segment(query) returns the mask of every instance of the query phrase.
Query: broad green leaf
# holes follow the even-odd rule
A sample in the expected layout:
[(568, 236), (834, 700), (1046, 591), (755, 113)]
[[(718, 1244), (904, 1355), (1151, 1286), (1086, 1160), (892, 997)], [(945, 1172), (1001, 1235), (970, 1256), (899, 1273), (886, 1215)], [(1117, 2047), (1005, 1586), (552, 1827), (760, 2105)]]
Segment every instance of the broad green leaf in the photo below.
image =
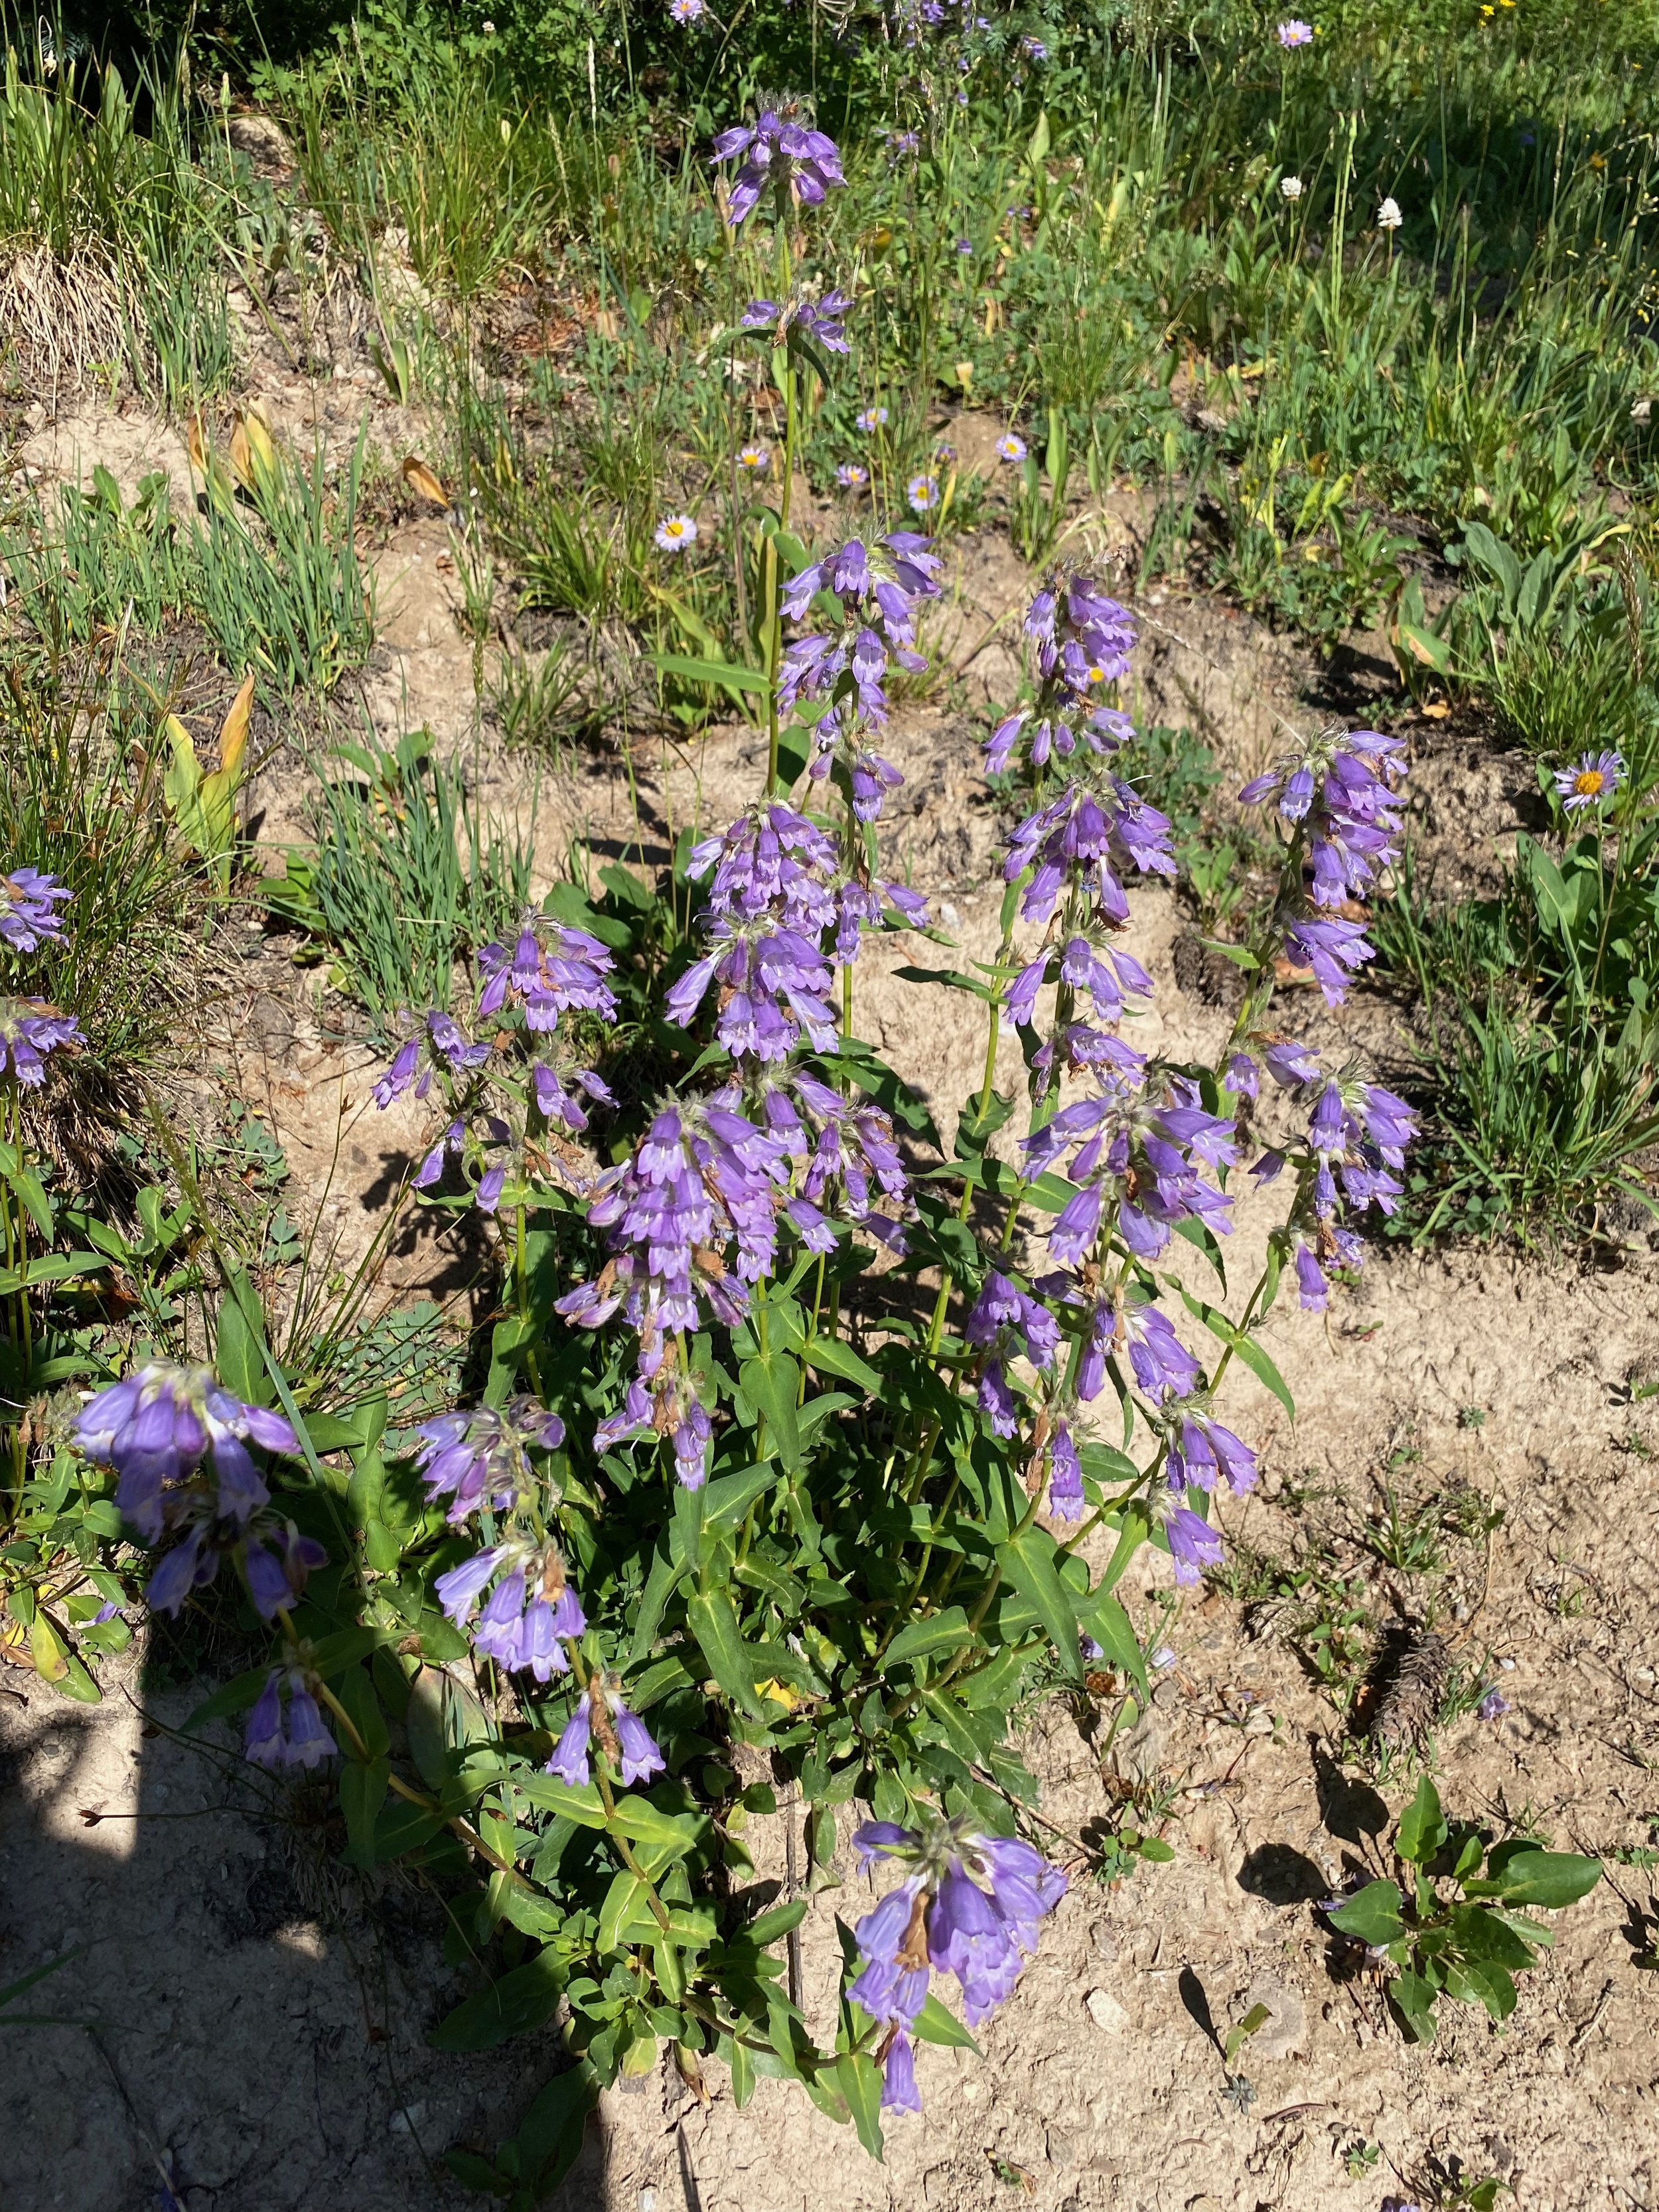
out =
[(663, 1810), (641, 1796), (624, 1796), (615, 1800), (615, 1826), (635, 1841), (682, 1856), (694, 1848), (708, 1824), (702, 1817), (693, 1814), (675, 1814)]
[(786, 1471), (791, 1471), (799, 1464), (800, 1449), (797, 1412), (800, 1384), (799, 1364), (787, 1354), (775, 1350), (744, 1361), (740, 1371), (741, 1389), (766, 1419), (769, 1443)]
[(1331, 1925), (1345, 1934), (1372, 1947), (1391, 1942), (1403, 1932), (1401, 1892), (1393, 1881), (1377, 1880), (1368, 1884), (1328, 1917)]
[(770, 682), (765, 672), (713, 660), (668, 654), (647, 656), (658, 671), (741, 693), (766, 694)]
[(539, 1774), (515, 1774), (514, 1790), (530, 1802), (586, 1828), (603, 1828), (605, 1824), (605, 1810), (595, 1785), (590, 1783), (575, 1789), (550, 1776)]
[(520, 2172), (530, 2181), (537, 2199), (549, 2196), (574, 2165), (581, 2149), (587, 2116), (598, 2100), (600, 2083), (586, 2061), (547, 2084), (533, 2100), (510, 2147), (517, 2151)]
[(684, 1563), (677, 1564), (664, 1552), (656, 1553), (635, 1616), (629, 1663), (636, 1666), (646, 1656), (656, 1638), (667, 1601), (684, 1570)]
[(895, 1638), (886, 1652), (886, 1663), (892, 1665), (924, 1657), (938, 1651), (957, 1652), (969, 1638), (967, 1615), (961, 1606), (951, 1606), (941, 1613), (908, 1624)]
[(1408, 1970), (1394, 1977), (1388, 1988), (1388, 1995), (1400, 2014), (1410, 2039), (1420, 2042), (1431, 2041), (1435, 2032), (1434, 2007), (1437, 1992), (1432, 1985), (1420, 1976)]
[(814, 1338), (808, 1340), (801, 1349), (800, 1357), (811, 1367), (854, 1382), (874, 1395), (880, 1396), (886, 1387), (877, 1370), (847, 1346), (834, 1338)]
[(617, 1871), (607, 1893), (599, 1917), (598, 1944), (601, 1952), (612, 1952), (620, 1948), (622, 1929), (634, 1916), (646, 1893), (640, 1877), (627, 1868)]
[(1453, 1948), (1465, 1961), (1486, 1961), (1515, 1971), (1526, 1971), (1534, 1964), (1534, 1948), (1489, 1905), (1475, 1902), (1457, 1905), (1450, 1915), (1449, 1933)]
[(1532, 1850), (1511, 1856), (1503, 1868), (1501, 1894), (1506, 1905), (1534, 1905), (1548, 1910), (1559, 1910), (1585, 1896), (1601, 1877), (1602, 1868), (1599, 1860), (1575, 1854)]
[(1144, 1655), (1123, 1605), (1106, 1589), (1096, 1591), (1077, 1607), (1081, 1630), (1102, 1646), (1107, 1662), (1127, 1674), (1145, 1698), (1147, 1689)]
[(809, 1909), (810, 1900), (805, 1897), (795, 1899), (763, 1913), (740, 1932), (742, 1939), (761, 1949), (780, 1940), (799, 1925)]
[(1447, 1839), (1448, 1829), (1438, 1795), (1431, 1778), (1425, 1774), (1420, 1778), (1415, 1798), (1401, 1817), (1395, 1840), (1395, 1848), (1401, 1859), (1419, 1866), (1426, 1863)]
[(707, 1485), (700, 1493), (684, 1493), (700, 1498), (702, 1527), (712, 1534), (728, 1536), (735, 1533), (755, 1501), (776, 1485), (779, 1479), (777, 1465), (764, 1461)]
[(390, 1760), (379, 1756), (368, 1762), (351, 1758), (343, 1762), (337, 1785), (348, 1839), (348, 1860), (354, 1864), (367, 1869), (374, 1863), (374, 1834), (377, 1818), (386, 1795), (390, 1772)]
[(935, 1994), (930, 1992), (911, 2025), (911, 2033), (918, 2039), (941, 2045), (964, 2048), (978, 2052), (979, 2047), (970, 2032), (957, 2020)]
[(215, 1365), (220, 1379), (231, 1392), (252, 1404), (265, 1405), (270, 1401), (270, 1386), (264, 1359), (264, 1324), (258, 1293), (248, 1278), (240, 1269), (229, 1272), (218, 1310), (215, 1348)]
[(1296, 1413), (1293, 1397), (1273, 1361), (1249, 1333), (1238, 1328), (1223, 1312), (1182, 1289), (1180, 1294), (1188, 1310), (1236, 1355), (1278, 1399), (1293, 1420)]
[(881, 2161), (884, 2148), (879, 2116), (883, 2076), (872, 2059), (866, 2052), (842, 2053), (835, 2068), (836, 2081), (849, 2107), (860, 2143), (870, 2155)]
[(529, 1962), (509, 1972), (453, 2008), (431, 2033), (428, 2040), (434, 2049), (451, 2053), (472, 2053), (488, 2050), (544, 2027), (556, 2014), (567, 1978), (556, 1953), (544, 1949)]
[(750, 1665), (732, 1601), (724, 1590), (694, 1595), (687, 1604), (687, 1622), (715, 1681), (751, 1718), (763, 1722), (770, 1718), (755, 1689), (756, 1676)]
[(997, 1558), (1007, 1579), (1034, 1606), (1066, 1669), (1081, 1680), (1079, 1622), (1072, 1595), (1060, 1578), (1056, 1565), (1054, 1539), (1034, 1525), (1024, 1529), (997, 1547)]

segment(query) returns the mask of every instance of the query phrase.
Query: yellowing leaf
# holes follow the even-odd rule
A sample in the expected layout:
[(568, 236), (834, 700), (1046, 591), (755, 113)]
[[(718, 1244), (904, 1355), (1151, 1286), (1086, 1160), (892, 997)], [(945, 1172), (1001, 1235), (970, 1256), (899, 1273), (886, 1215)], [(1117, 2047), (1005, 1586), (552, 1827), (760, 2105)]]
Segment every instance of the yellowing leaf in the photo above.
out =
[(801, 1702), (800, 1695), (773, 1678), (769, 1678), (757, 1683), (756, 1687), (759, 1695), (781, 1705), (787, 1712), (793, 1712)]
[(245, 678), (229, 708), (221, 731), (219, 774), (235, 778), (245, 752), (254, 690), (254, 678), (251, 673)]
[(401, 463), (401, 474), (411, 490), (440, 507), (446, 508), (450, 505), (449, 497), (441, 481), (424, 462), (414, 456), (408, 456)]
[(276, 472), (277, 457), (269, 430), (256, 415), (238, 413), (234, 418), (229, 444), (231, 465), (239, 480), (250, 493), (257, 494)]
[(38, 1610), (30, 1630), (30, 1648), (36, 1668), (42, 1678), (49, 1681), (59, 1681), (68, 1674), (68, 1662), (63, 1644), (45, 1613)]

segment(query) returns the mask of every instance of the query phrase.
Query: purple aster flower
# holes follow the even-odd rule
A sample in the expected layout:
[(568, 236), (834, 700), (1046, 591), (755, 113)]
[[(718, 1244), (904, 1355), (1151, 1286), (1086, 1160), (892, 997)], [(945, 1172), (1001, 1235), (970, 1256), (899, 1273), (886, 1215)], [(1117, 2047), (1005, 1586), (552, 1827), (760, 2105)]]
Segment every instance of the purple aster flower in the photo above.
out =
[(70, 901), (73, 894), (55, 878), (27, 866), (0, 878), (0, 938), (13, 951), (34, 951), (46, 941), (61, 941), (64, 919), (56, 909), (57, 902)]
[(215, 1518), (240, 1530), (270, 1497), (247, 1450), (250, 1441), (268, 1450), (293, 1453), (300, 1449), (294, 1431), (283, 1417), (238, 1399), (221, 1386), (210, 1370), (153, 1361), (96, 1395), (83, 1407), (76, 1423), (76, 1443), (89, 1459), (117, 1468), (117, 1507), (148, 1544), (160, 1542), (168, 1523), (169, 1495), (188, 1483), (205, 1460), (212, 1464)]
[(1281, 47), (1286, 50), (1296, 49), (1311, 43), (1315, 34), (1312, 26), (1301, 20), (1293, 18), (1279, 23), (1277, 35)]
[(530, 1449), (553, 1450), (564, 1442), (564, 1424), (532, 1396), (522, 1394), (501, 1408), (483, 1406), (437, 1415), (416, 1426), (416, 1462), (434, 1500), (447, 1497), (447, 1518), (456, 1525), (480, 1509), (503, 1510), (535, 1489), (536, 1478), (527, 1455)]
[(338, 1756), (338, 1747), (325, 1721), (302, 1668), (273, 1668), (249, 1716), (245, 1741), (245, 1754), (252, 1762), (271, 1770), (298, 1766), (310, 1770), (325, 1759)]
[(1164, 1508), (1164, 1523), (1177, 1584), (1189, 1587), (1197, 1584), (1205, 1571), (1220, 1564), (1224, 1548), (1219, 1536), (1200, 1515), (1183, 1504), (1176, 1504)]
[(807, 207), (822, 204), (829, 189), (845, 183), (839, 151), (829, 137), (800, 123), (793, 106), (762, 112), (753, 126), (737, 126), (719, 134), (713, 145), (716, 162), (741, 158), (741, 164), (731, 185), (727, 222), (735, 228), (754, 210), (769, 182), (775, 191), (780, 217), (787, 212), (791, 199)]
[(33, 1089), (41, 1086), (47, 1055), (64, 1045), (82, 1042), (82, 1034), (76, 1018), (62, 1015), (43, 1000), (0, 998), (0, 1076), (9, 1070), (18, 1083)]
[(590, 1780), (589, 1749), (591, 1733), (591, 1698), (585, 1692), (578, 1701), (544, 1771), (557, 1777), (572, 1788), (584, 1787)]
[[(1555, 771), (1553, 781), (1568, 813), (1601, 805), (1612, 798), (1620, 787), (1625, 773), (1625, 763), (1618, 751), (1604, 749), (1598, 756), (1585, 752), (1577, 765)], [(3, 918), (0, 916), (0, 929), (3, 929)]]

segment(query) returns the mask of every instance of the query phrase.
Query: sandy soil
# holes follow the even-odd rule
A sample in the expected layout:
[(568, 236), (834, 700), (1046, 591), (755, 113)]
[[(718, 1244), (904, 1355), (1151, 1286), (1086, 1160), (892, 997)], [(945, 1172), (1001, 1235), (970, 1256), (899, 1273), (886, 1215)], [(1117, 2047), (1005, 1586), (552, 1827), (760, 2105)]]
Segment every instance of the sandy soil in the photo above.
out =
[[(1412, 1783), (1367, 1769), (1301, 1654), (1296, 1613), (1210, 1595), (1168, 1632), (1176, 1655), (1142, 1723), (1101, 1764), (1098, 1716), (1055, 1699), (1032, 1713), (1028, 1754), (1046, 1781), (1046, 1815), (1073, 1836), (1138, 1784), (1166, 1789), (1174, 1860), (1106, 1890), (1080, 1872), (1014, 1998), (983, 2035), (985, 2056), (923, 2051), (924, 2117), (894, 2124), (880, 2167), (793, 2092), (765, 2081), (742, 2116), (718, 2081), (705, 2107), (668, 2071), (607, 2095), (561, 2205), (609, 2212), (961, 2212), (1000, 2202), (1151, 2212), (1359, 2212), (1391, 2190), (1429, 2202), (1437, 2173), (1499, 2174), (1529, 2212), (1653, 2207), (1659, 2199), (1659, 1975), (1641, 1970), (1659, 1925), (1651, 1874), (1624, 1863), (1577, 1909), (1502, 2034), (1462, 2014), (1430, 2051), (1404, 2049), (1374, 1981), (1349, 1972), (1310, 1906), (1354, 1868), (1379, 1869), (1379, 1833)], [(470, 2200), (436, 2169), (445, 2147), (496, 2141), (556, 2063), (552, 2034), (469, 2062), (437, 2056), (424, 2036), (467, 1984), (445, 1965), (433, 1900), (397, 1875), (369, 1888), (329, 1869), (318, 1807), (173, 1739), (200, 1690), (136, 1657), (88, 1711), (14, 1672), (0, 1680), (0, 1983), (67, 1950), (77, 1955), (27, 2001), (57, 2022), (11, 2028), (0, 2086), (0, 2200), (9, 2212), (130, 2212), (174, 2200), (191, 2212), (427, 2212)], [(1248, 1376), (1229, 1401), (1237, 1426), (1262, 1446), (1262, 1490), (1226, 1512), (1232, 1547), (1351, 1580), (1368, 1641), (1400, 1618), (1443, 1621), (1510, 1710), (1441, 1731), (1437, 1770), (1453, 1812), (1537, 1823), (1559, 1846), (1601, 1852), (1659, 1841), (1659, 1419), (1640, 1387), (1659, 1377), (1659, 1267), (1640, 1242), (1616, 1266), (1382, 1250), (1328, 1324), (1281, 1307), (1266, 1337), (1297, 1398), (1296, 1424)], [(504, 812), (536, 807), (538, 854), (550, 875), (575, 830), (606, 854), (664, 855), (676, 825), (726, 818), (756, 788), (757, 740), (740, 726), (711, 731), (689, 761), (640, 747), (637, 822), (617, 761), (590, 757), (541, 779), (475, 724), (470, 649), (456, 630), (441, 521), (400, 523), (380, 556), (384, 629), (374, 663), (339, 704), (388, 733), (421, 723), (477, 764), (484, 796)], [(343, 1255), (366, 1247), (421, 1130), (366, 1104), (369, 1059), (347, 1009), (254, 937), (210, 1040), (243, 1097), (268, 1114)], [(1387, 687), (1381, 641), (1360, 639), (1329, 669), (1230, 608), (1159, 592), (1145, 605), (1138, 712), (1197, 729), (1240, 775), (1273, 751), (1279, 721), (1365, 713)], [(978, 778), (975, 706), (1009, 682), (996, 641), (896, 724), (892, 858), (927, 892), (963, 955), (988, 957), (996, 936), (998, 819)], [(1486, 883), (1523, 814), (1528, 772), (1474, 732), (1416, 723), (1419, 822), (1450, 889)], [(981, 1070), (981, 1034), (960, 997), (897, 981), (897, 965), (948, 956), (902, 938), (877, 945), (859, 978), (858, 1025), (949, 1121)], [(105, 459), (124, 480), (183, 455), (162, 425), (86, 404), (32, 432), (23, 458), (46, 473)], [(1504, 1509), (1492, 1555), (1450, 1534), (1429, 1572), (1384, 1569), (1370, 1550), (1386, 1480), (1403, 1508), (1477, 1493)], [(958, 661), (1024, 588), (1005, 545), (987, 532), (965, 543), (943, 641)], [(843, 1848), (843, 1886), (821, 1893), (803, 1930), (806, 1996), (819, 2027), (832, 2016), (836, 1913), (855, 1918), (870, 1898)], [(1346, 1029), (1310, 994), (1290, 994), (1285, 1019), (1388, 1058), (1400, 1018), (1384, 999), (1358, 999)], [(411, 1225), (387, 1276), (400, 1294), (465, 1290), (466, 1251)], [(303, 828), (304, 769), (278, 750), (252, 797), (270, 858)], [(1170, 984), (1143, 1039), (1176, 1054), (1214, 1045), (1225, 1014)], [(1272, 2016), (1241, 2057), (1255, 2101), (1228, 2102), (1212, 2037), (1260, 2000)], [(1158, 890), (1140, 895), (1134, 946), (1163, 978), (1182, 917)], [(1244, 1200), (1230, 1271), (1236, 1306), (1267, 1217)], [(757, 1870), (782, 1875), (781, 1823), (755, 1824)], [(1127, 1596), (1150, 1625), (1161, 1573), (1144, 1561)], [(362, 380), (327, 392), (334, 423), (372, 398)], [(1098, 521), (1104, 548), (1133, 536), (1133, 501)]]

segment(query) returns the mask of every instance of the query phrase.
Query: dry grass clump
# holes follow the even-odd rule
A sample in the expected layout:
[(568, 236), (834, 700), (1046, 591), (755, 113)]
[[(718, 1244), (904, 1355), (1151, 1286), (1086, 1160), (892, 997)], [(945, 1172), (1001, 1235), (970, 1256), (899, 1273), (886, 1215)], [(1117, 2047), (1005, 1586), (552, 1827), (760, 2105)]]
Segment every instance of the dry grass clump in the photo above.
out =
[(79, 246), (65, 258), (46, 244), (10, 248), (0, 266), (0, 331), (3, 331), (7, 366), (30, 394), (55, 400), (63, 391), (80, 388), (94, 369), (122, 362), (126, 350), (119, 282), (112, 257), (96, 246)]

